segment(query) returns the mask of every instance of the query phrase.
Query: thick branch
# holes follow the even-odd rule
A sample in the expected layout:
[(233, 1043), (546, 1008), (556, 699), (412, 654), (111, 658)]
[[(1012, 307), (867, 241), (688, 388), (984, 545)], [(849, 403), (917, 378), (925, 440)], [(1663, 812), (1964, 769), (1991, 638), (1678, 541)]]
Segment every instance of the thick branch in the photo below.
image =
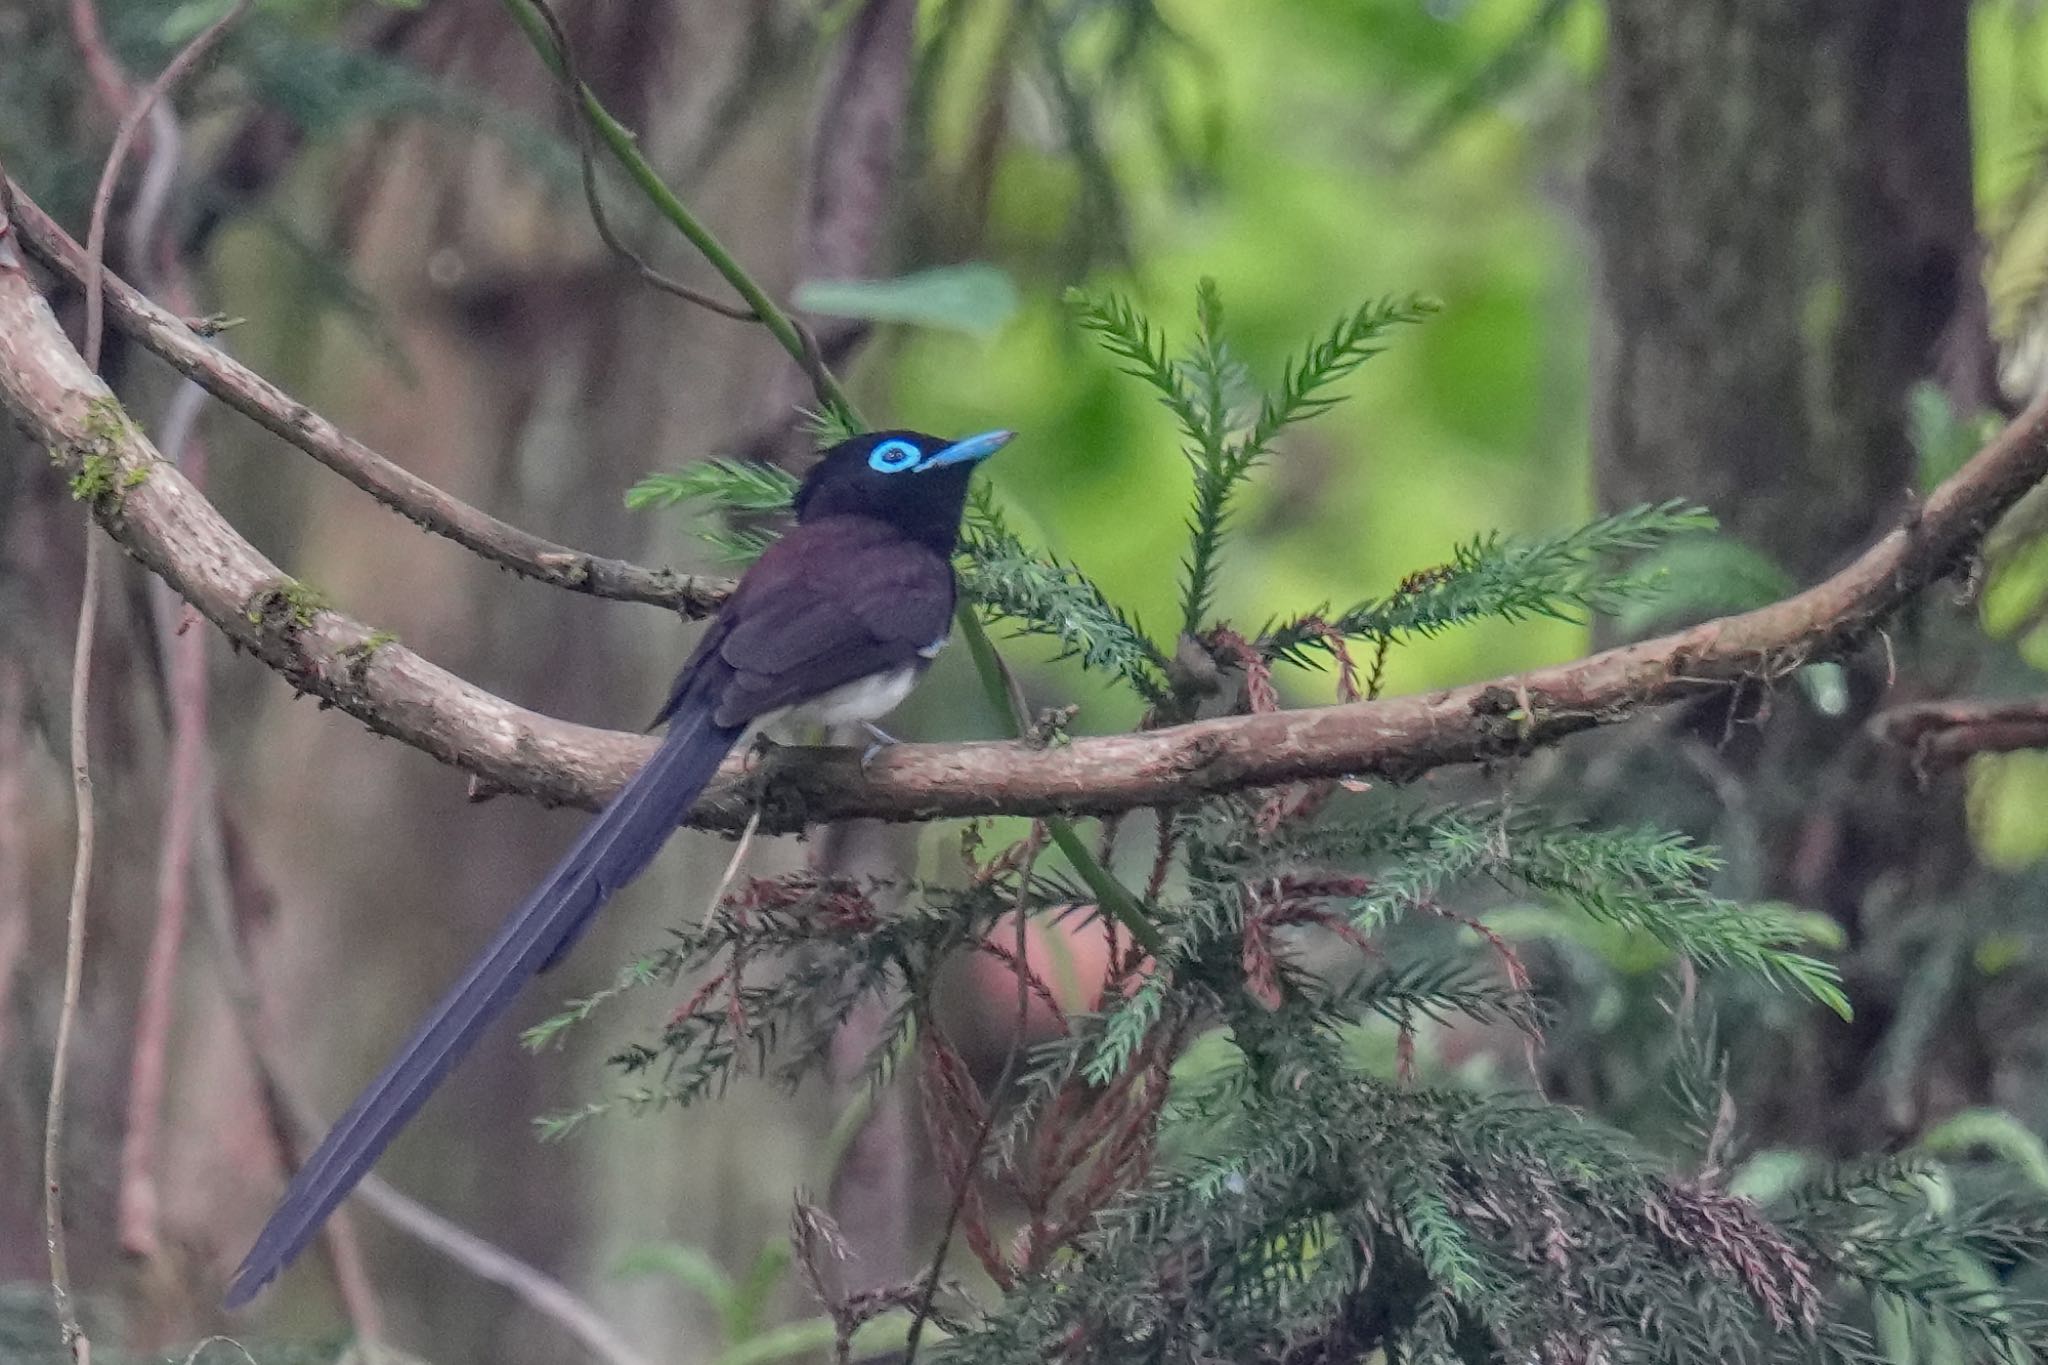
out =
[[(666, 606), (696, 618), (712, 614), (730, 590), (730, 580), (648, 568), (559, 545), (496, 518), (464, 502), (344, 434), (329, 421), (196, 335), (184, 320), (160, 308), (128, 284), (106, 272), (103, 295), (114, 326), (231, 407), (298, 448), (402, 516), (517, 574), (594, 596)], [(36, 260), (81, 285), (86, 273), (86, 252), (9, 179), (0, 213), (10, 212), (21, 243)]]
[[(857, 816), (902, 820), (993, 814), (1102, 813), (1317, 777), (1377, 774), (1404, 780), (1445, 765), (1519, 753), (1652, 706), (1748, 684), (1768, 686), (1803, 664), (1850, 653), (1912, 595), (1968, 560), (1993, 522), (2048, 472), (2048, 402), (2037, 403), (1926, 500), (1910, 523), (1888, 534), (1843, 571), (1810, 590), (1761, 609), (1555, 667), (1438, 692), (1308, 710), (1225, 718), (1041, 750), (1008, 743), (894, 746), (863, 770), (854, 750), (786, 752), (765, 789), (764, 829)], [(131, 426), (74, 350), (0, 237), (0, 401), (91, 497), (92, 513), (111, 535), (231, 637), (302, 689), (435, 757), (547, 802), (595, 806), (651, 752), (648, 738), (585, 728), (527, 711), (458, 678), (346, 616), (318, 605), (247, 543)], [(696, 824), (735, 830), (743, 823), (749, 795), (729, 775), (692, 817)]]

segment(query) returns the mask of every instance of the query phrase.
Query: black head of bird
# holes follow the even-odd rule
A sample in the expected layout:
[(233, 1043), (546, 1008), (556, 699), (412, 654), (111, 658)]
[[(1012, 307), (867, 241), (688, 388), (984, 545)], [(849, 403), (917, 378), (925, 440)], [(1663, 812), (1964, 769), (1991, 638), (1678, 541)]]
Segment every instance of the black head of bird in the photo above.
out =
[(912, 431), (896, 430), (858, 435), (828, 449), (808, 474), (793, 501), (799, 524), (833, 516), (859, 516), (888, 523), (910, 538), (950, 556), (954, 547), (972, 474), (979, 462), (998, 451), (1014, 434), (1000, 429), (954, 441)]

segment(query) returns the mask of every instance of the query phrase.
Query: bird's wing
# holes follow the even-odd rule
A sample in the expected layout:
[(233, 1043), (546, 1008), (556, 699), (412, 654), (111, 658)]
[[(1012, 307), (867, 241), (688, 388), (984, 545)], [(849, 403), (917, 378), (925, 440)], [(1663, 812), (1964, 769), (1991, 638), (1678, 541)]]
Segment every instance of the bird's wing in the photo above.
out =
[(757, 564), (731, 605), (731, 626), (716, 645), (718, 657), (732, 670), (714, 716), (720, 725), (742, 725), (782, 708), (811, 700), (847, 683), (920, 663), (947, 632), (956, 595), (950, 563), (930, 549), (895, 537), (875, 537), (859, 526), (841, 529), (830, 520), (798, 527)]

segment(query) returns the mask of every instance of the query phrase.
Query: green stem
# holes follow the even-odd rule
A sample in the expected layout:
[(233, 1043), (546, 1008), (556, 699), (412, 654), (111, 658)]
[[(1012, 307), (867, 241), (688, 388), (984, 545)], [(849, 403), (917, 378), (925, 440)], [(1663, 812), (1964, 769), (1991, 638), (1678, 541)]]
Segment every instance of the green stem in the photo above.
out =
[[(821, 400), (836, 408), (849, 425), (859, 430), (863, 425), (854, 406), (834, 376), (808, 354), (803, 337), (790, 317), (779, 307), (704, 224), (696, 218), (640, 152), (636, 136), (609, 112), (588, 85), (580, 82), (575, 93), (594, 130), (647, 198), (731, 285), (781, 346), (818, 380)], [(545, 64), (560, 78), (566, 78), (566, 67), (545, 21), (530, 0), (502, 0)]]
[[(1096, 897), (1099, 907), (1123, 924), (1134, 940), (1156, 957), (1164, 950), (1164, 941), (1136, 899), (1090, 851), (1070, 821), (1061, 816), (1048, 816), (1045, 823), (1052, 839)], [(963, 601), (956, 611), (956, 625), (967, 645), (989, 702), (999, 716), (1005, 717), (1013, 736), (1022, 737), (1029, 728), (1029, 717), (1018, 713), (1003, 674), (1003, 669), (985, 627), (968, 602)]]
[[(808, 349), (796, 325), (706, 226), (696, 218), (640, 152), (635, 135), (610, 114), (587, 84), (579, 83), (575, 93), (594, 130), (647, 198), (730, 284), (784, 349), (815, 378), (822, 400), (835, 408), (851, 430), (866, 430), (866, 424), (836, 378)], [(1105, 911), (1122, 923), (1138, 943), (1157, 956), (1165, 943), (1132, 895), (1093, 855), (1068, 819), (1048, 816), (1047, 830)], [(1014, 736), (1023, 737), (1030, 719), (1014, 709), (992, 641), (970, 606), (964, 601), (955, 615), (985, 690), (999, 715), (1008, 718)], [(548, 25), (531, 0), (502, 0), (542, 60), (558, 78), (566, 79), (567, 68)]]
[(1152, 924), (1139, 903), (1114, 875), (1093, 856), (1070, 821), (1053, 815), (1045, 821), (1054, 841), (1096, 897), (1099, 907), (1123, 924), (1134, 940), (1155, 958), (1162, 954), (1166, 945), (1158, 929)]

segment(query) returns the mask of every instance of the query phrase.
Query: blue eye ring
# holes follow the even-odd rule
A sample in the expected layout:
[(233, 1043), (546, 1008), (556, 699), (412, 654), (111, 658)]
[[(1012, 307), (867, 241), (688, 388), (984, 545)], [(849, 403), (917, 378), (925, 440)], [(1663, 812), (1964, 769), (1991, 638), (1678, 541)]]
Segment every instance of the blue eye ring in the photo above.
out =
[(923, 457), (923, 451), (912, 442), (898, 438), (879, 443), (870, 452), (868, 463), (873, 470), (883, 473), (901, 472), (915, 466)]

